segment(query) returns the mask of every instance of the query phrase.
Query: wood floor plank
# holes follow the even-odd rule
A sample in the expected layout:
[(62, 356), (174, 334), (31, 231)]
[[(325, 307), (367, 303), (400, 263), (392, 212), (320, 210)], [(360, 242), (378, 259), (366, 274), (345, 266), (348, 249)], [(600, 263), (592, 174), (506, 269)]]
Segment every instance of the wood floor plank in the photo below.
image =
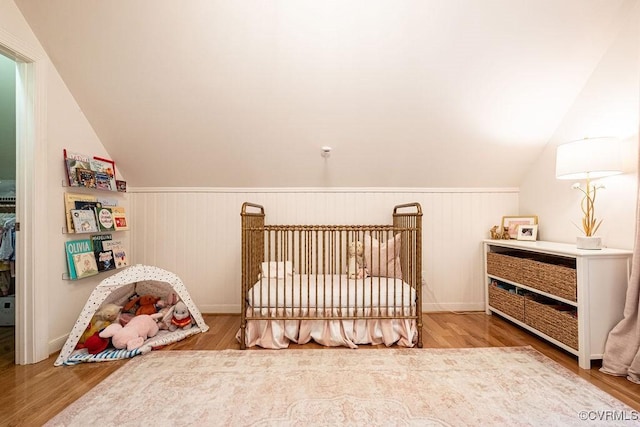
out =
[[(10, 426), (26, 426), (41, 425), (88, 391), (128, 361), (118, 361), (80, 364), (76, 366), (53, 367), (57, 354), (38, 364), (19, 366), (13, 364), (13, 328), (1, 327), (0, 332), (0, 390), (0, 405), (3, 415), (2, 424)], [(576, 357), (497, 316), (489, 316), (481, 312), (469, 313), (429, 313), (424, 315), (424, 348), (435, 348), (518, 346), (529, 345), (561, 365), (640, 412), (640, 387), (623, 378), (607, 375), (599, 371), (600, 364), (596, 361), (590, 370), (579, 369)], [(211, 328), (209, 332), (196, 335), (165, 347), (161, 351), (184, 350), (209, 350), (240, 349), (235, 337), (239, 324), (239, 315), (204, 315), (206, 322)], [(301, 346), (292, 344), (290, 348), (322, 349), (332, 350), (313, 343)], [(361, 350), (385, 346), (360, 346)]]

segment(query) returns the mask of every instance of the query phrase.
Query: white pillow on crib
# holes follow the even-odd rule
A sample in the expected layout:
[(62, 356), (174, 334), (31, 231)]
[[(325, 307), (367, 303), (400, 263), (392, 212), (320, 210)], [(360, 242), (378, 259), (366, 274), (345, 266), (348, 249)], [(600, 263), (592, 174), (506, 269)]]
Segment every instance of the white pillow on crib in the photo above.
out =
[(401, 261), (400, 263), (401, 234), (399, 233), (381, 245), (377, 239), (373, 238), (368, 234), (364, 236), (364, 254), (366, 267), (370, 276), (398, 278), (402, 280)]
[(280, 279), (286, 276), (293, 276), (293, 265), (290, 261), (282, 262), (277, 262), (262, 262), (261, 267), (261, 274), (263, 278), (273, 278)]

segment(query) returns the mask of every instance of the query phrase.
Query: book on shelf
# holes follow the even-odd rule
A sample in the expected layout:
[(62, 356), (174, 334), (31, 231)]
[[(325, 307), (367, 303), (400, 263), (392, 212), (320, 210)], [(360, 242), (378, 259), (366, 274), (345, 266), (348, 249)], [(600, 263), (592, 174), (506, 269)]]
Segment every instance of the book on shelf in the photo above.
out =
[(67, 233), (74, 233), (75, 231), (71, 214), (71, 210), (78, 209), (76, 206), (76, 202), (96, 202), (97, 198), (93, 195), (76, 193), (66, 193), (65, 191), (64, 196), (65, 209), (67, 228)]
[(81, 169), (90, 170), (90, 157), (86, 155), (78, 153), (71, 152), (63, 149), (64, 156), (66, 173), (67, 177), (67, 184), (71, 187), (77, 187), (81, 186), (78, 180), (77, 173), (77, 169)]
[(114, 223), (115, 230), (128, 230), (128, 225), (125, 208), (120, 206), (115, 206), (110, 208), (111, 210)]
[(69, 278), (73, 280), (77, 279), (73, 257), (73, 246), (71, 246), (73, 242), (69, 241), (70, 242), (65, 242), (65, 248), (68, 267)]
[(118, 199), (109, 197), (105, 197), (101, 195), (97, 195), (97, 201), (101, 203), (102, 206), (109, 207), (117, 206), (118, 204)]
[(81, 240), (77, 240), (65, 242), (66, 253), (69, 271), (69, 277), (72, 279), (79, 279), (98, 274), (98, 268), (96, 262), (91, 239), (83, 239)]
[(120, 268), (125, 267), (129, 265), (125, 247), (121, 240), (104, 240), (103, 243), (103, 248), (106, 250), (110, 250), (113, 254), (115, 265), (116, 268)]
[(103, 158), (97, 157), (93, 157), (90, 161), (90, 167), (96, 174), (101, 173), (108, 181), (108, 189), (116, 192), (115, 167), (115, 163), (111, 160)]
[(97, 210), (101, 207), (101, 203), (96, 201), (75, 201), (75, 210), (84, 210), (92, 212), (96, 220), (97, 227), (96, 231), (100, 231), (100, 228), (98, 222)]
[(103, 207), (98, 207), (96, 213), (97, 211), (98, 226), (100, 231), (114, 231), (115, 227), (112, 213), (111, 212), (111, 208)]
[(78, 186), (88, 188), (96, 188), (96, 179), (95, 172), (88, 169), (78, 168), (76, 170)]
[(122, 180), (116, 180), (116, 187), (118, 192), (126, 192), (127, 190), (127, 186), (126, 181)]
[(97, 266), (99, 272), (111, 270), (116, 268), (112, 250), (108, 248), (106, 242), (110, 242), (112, 239), (112, 234), (99, 234), (91, 236), (94, 252), (94, 256), (96, 260)]
[(95, 213), (93, 210), (85, 209), (72, 209), (71, 212), (75, 233), (89, 233), (98, 231), (98, 227)]
[(101, 190), (105, 190), (114, 191), (111, 187), (111, 180), (108, 174), (103, 172), (95, 172), (95, 178), (96, 188)]

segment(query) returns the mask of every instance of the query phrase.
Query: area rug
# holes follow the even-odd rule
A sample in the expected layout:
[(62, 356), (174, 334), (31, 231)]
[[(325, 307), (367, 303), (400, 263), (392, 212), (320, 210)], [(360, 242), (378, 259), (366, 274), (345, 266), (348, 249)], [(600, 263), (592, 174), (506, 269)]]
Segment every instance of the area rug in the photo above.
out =
[(638, 422), (631, 408), (529, 347), (445, 349), (325, 349), (289, 350), (158, 351), (134, 358), (50, 421), (48, 426), (138, 426), (142, 425), (167, 426), (268, 426), (299, 425), (380, 426), (384, 425), (423, 426), (544, 426), (629, 425)]

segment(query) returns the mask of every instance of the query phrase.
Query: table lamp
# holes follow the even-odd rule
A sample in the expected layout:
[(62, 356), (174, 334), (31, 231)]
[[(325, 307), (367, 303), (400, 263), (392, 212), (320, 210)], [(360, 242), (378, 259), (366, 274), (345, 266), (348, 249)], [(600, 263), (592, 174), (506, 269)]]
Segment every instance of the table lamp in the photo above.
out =
[(567, 180), (585, 180), (587, 185), (583, 188), (580, 182), (574, 184), (572, 188), (580, 190), (584, 195), (581, 204), (583, 214), (581, 231), (585, 234), (577, 238), (577, 248), (582, 249), (598, 249), (602, 247), (600, 238), (594, 236), (602, 222), (595, 217), (595, 202), (598, 189), (603, 188), (602, 184), (593, 184), (592, 180), (622, 173), (623, 167), (620, 142), (617, 138), (609, 137), (599, 137), (595, 138), (588, 138), (559, 145), (556, 152), (556, 178)]

